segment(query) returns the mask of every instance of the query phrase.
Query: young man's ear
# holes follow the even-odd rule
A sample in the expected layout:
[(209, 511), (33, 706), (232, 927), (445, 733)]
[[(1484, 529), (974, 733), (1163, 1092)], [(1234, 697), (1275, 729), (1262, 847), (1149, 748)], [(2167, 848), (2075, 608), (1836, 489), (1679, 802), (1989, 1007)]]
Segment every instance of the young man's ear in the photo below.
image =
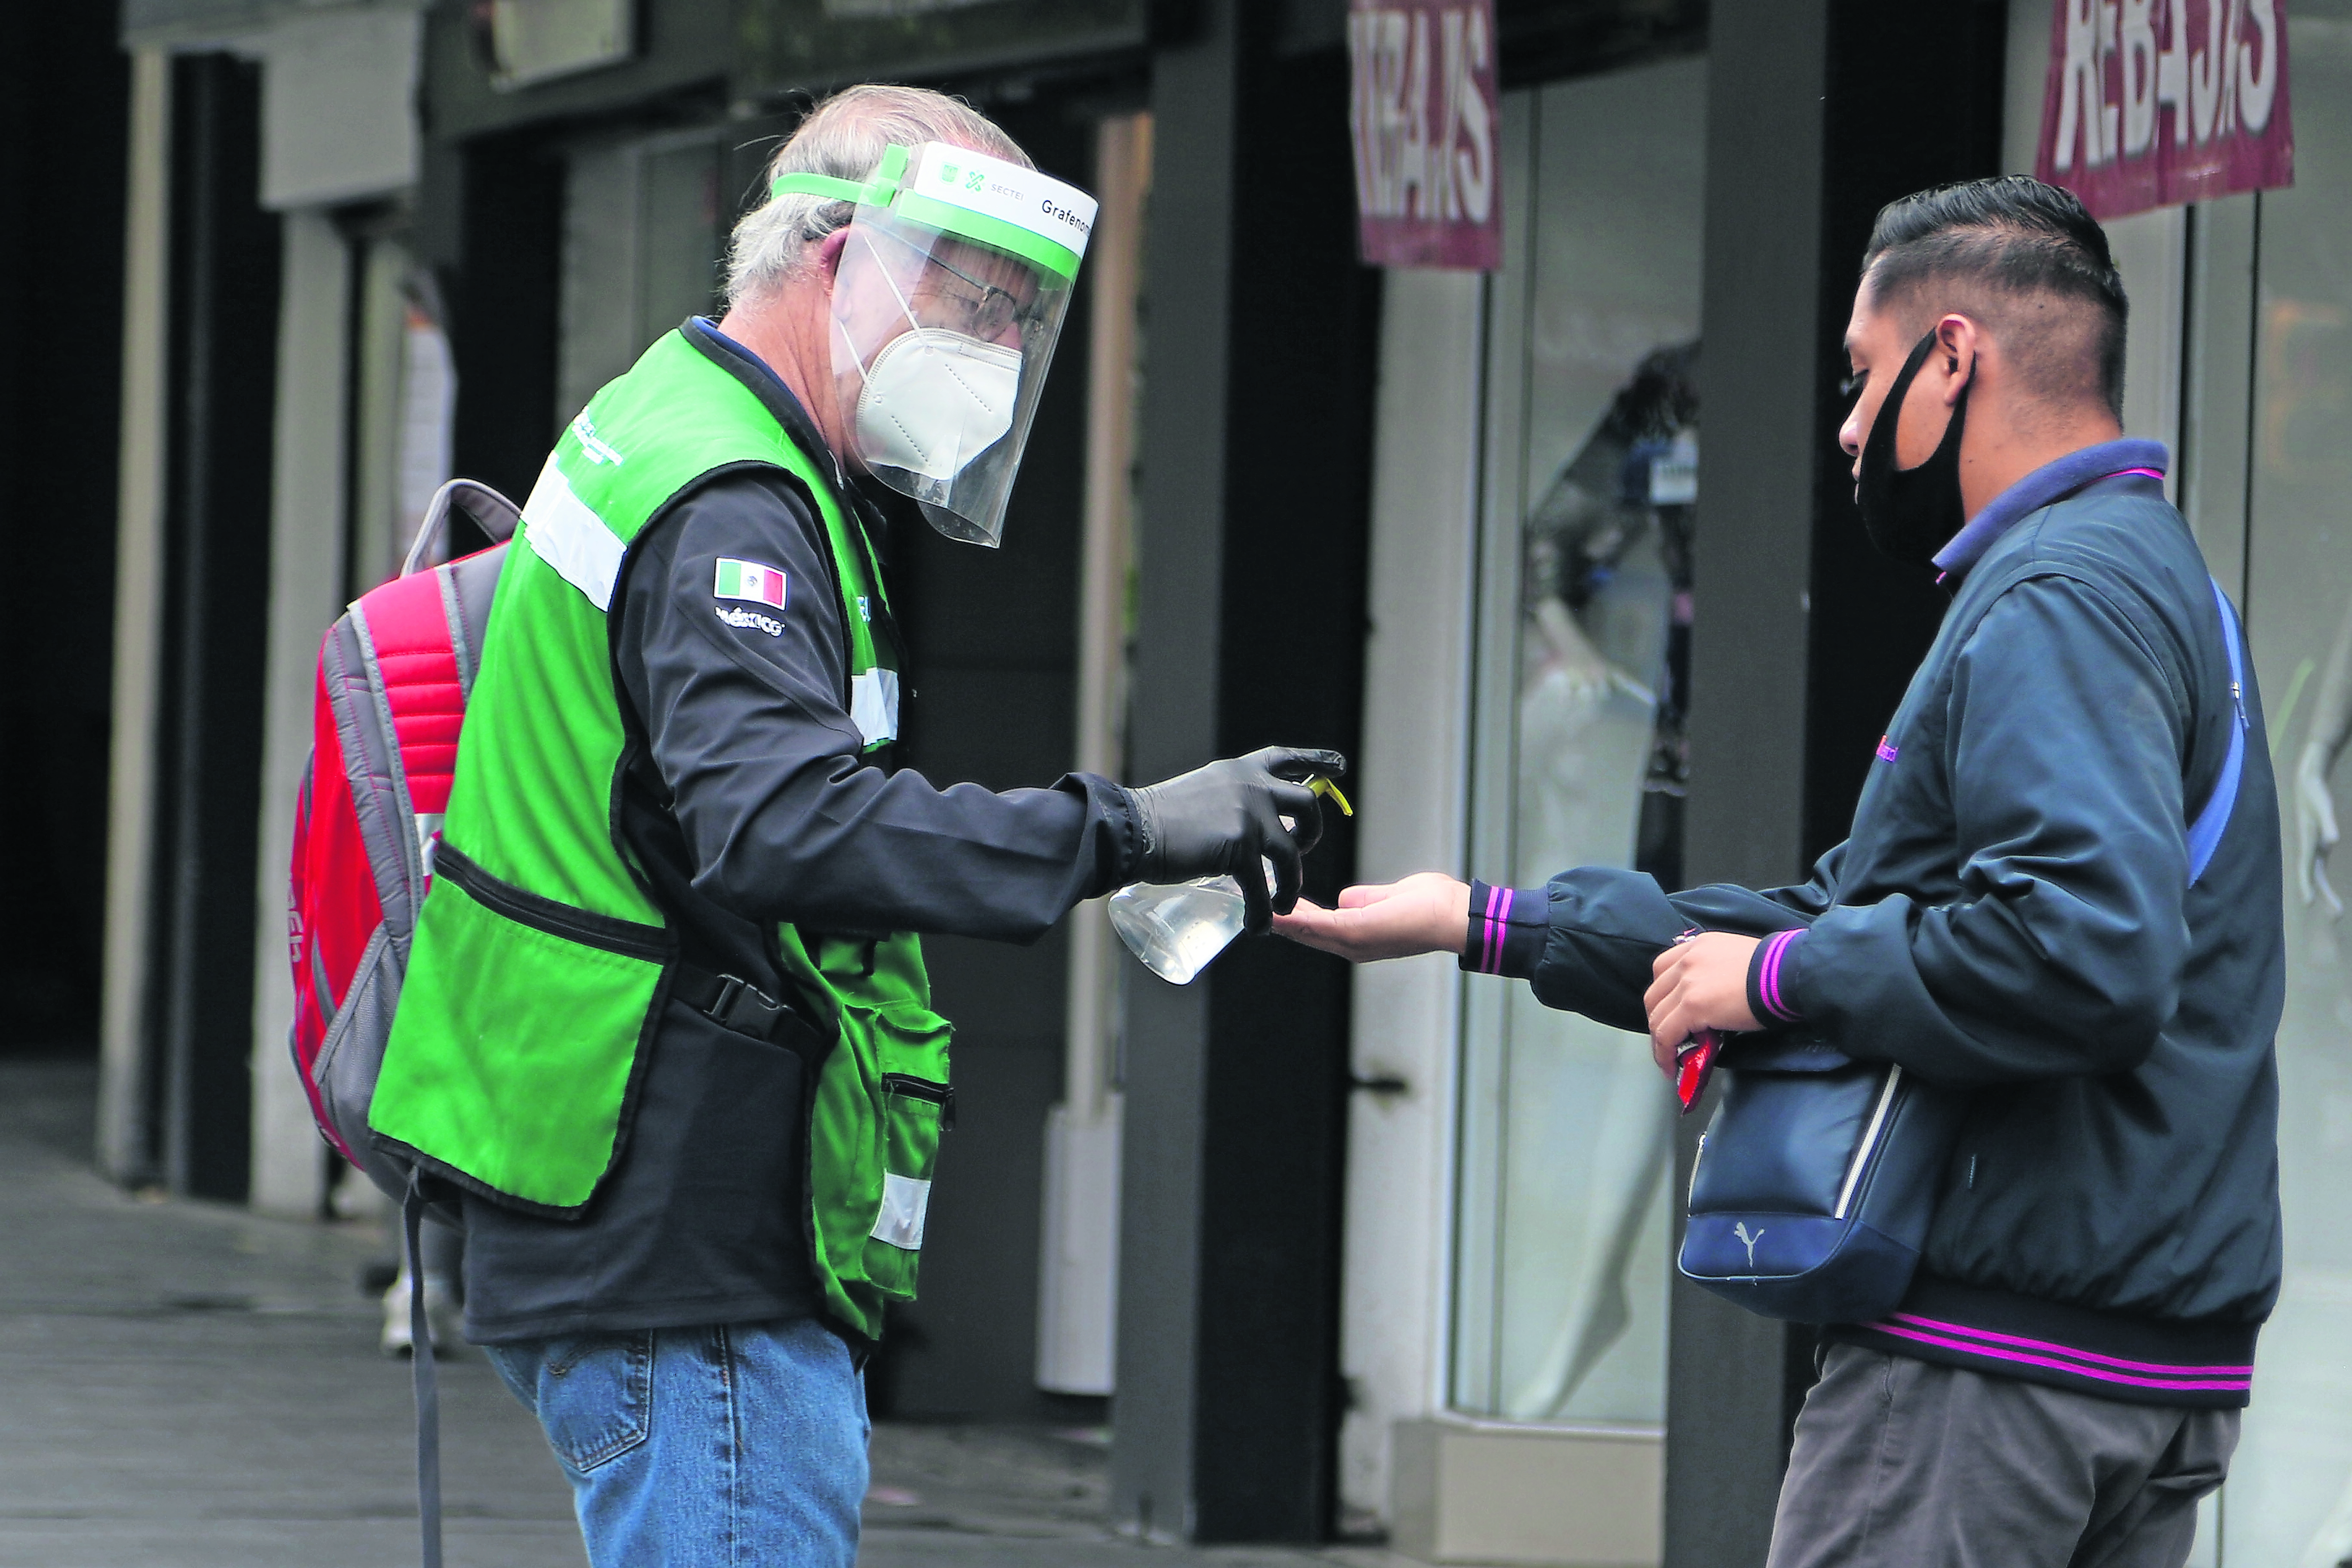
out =
[(1949, 311), (1938, 321), (1935, 329), (1937, 340), (1937, 353), (1946, 379), (1940, 396), (1948, 407), (1956, 405), (1963, 392), (1973, 383), (1979, 353), (1982, 345), (1981, 327), (1970, 317)]

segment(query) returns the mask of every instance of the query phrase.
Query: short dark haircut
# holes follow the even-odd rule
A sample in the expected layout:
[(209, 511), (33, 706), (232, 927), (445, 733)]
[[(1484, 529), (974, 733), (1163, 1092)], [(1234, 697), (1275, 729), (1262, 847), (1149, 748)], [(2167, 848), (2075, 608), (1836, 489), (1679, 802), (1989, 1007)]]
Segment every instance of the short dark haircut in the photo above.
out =
[(1870, 305), (1916, 318), (1921, 333), (1947, 310), (1981, 321), (2017, 366), (2030, 394), (2060, 404), (2096, 395), (2121, 416), (2128, 300), (2103, 229), (2071, 192), (2024, 176), (2001, 176), (1939, 186), (1891, 202), (1877, 216), (1862, 266)]

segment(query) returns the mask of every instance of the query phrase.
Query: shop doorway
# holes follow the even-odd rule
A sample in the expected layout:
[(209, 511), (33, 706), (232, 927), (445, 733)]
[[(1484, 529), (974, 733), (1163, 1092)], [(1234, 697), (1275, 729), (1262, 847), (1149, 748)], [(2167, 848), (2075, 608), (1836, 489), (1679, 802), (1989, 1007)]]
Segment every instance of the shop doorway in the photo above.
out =
[(98, 1036), (105, 884), (125, 168), (130, 74), (109, 7), (37, 7), (11, 19), (11, 45), (0, 53), (0, 97), (11, 128), (0, 145), (0, 555), (9, 565), (0, 583), (0, 818), (10, 825), (11, 853), (0, 858), (0, 1055), (92, 1055)]

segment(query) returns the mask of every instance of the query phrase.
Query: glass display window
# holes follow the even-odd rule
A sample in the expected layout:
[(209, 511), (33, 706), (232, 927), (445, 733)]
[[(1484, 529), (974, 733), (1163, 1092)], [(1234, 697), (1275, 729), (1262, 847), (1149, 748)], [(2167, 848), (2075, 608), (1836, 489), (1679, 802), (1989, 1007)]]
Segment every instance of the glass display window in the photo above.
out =
[[(1476, 606), (1471, 860), (1482, 876), (1529, 887), (1575, 864), (1636, 867), (1679, 884), (1692, 531), (1698, 484), (1698, 360), (1706, 60), (1693, 57), (1519, 91), (1506, 98), (1502, 142), (1507, 256), (1488, 293), (1486, 457)], [(1525, 985), (1465, 981), (1450, 1404), (1461, 1413), (1519, 1422), (1663, 1424), (1673, 1123), (1643, 1038), (1540, 1005)]]
[(2278, 775), (2286, 860), (2287, 994), (2278, 1039), (2280, 1186), (2284, 1222), (2284, 1280), (2277, 1308), (2260, 1342), (2252, 1402), (2221, 1509), (2219, 1563), (2330, 1568), (2352, 1560), (2352, 920), (2341, 909), (2352, 890), (2352, 850), (2318, 851), (2338, 826), (2352, 822), (2352, 771), (2343, 757), (2352, 720), (2352, 3), (2299, 3), (2289, 18), (2296, 156), (2294, 186), (2234, 201), (2252, 204), (2254, 276), (2252, 342), (2192, 344), (2193, 353), (2251, 354), (2252, 405), (2244, 431), (2248, 465), (2243, 605)]

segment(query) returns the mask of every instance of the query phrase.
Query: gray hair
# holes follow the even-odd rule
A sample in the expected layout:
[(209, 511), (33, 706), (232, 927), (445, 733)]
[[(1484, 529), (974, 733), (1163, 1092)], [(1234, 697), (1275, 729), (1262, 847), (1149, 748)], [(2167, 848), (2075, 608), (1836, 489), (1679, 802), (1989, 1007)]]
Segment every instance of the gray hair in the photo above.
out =
[[(887, 148), (944, 142), (1032, 167), (1031, 159), (1003, 132), (967, 103), (927, 89), (864, 84), (841, 90), (818, 104), (771, 160), (765, 178), (770, 182), (786, 173), (814, 173), (862, 184), (873, 177)], [(855, 204), (809, 194), (771, 197), (739, 219), (730, 239), (727, 285), (729, 304), (740, 304), (772, 290), (802, 272), (810, 247), (851, 222)]]

